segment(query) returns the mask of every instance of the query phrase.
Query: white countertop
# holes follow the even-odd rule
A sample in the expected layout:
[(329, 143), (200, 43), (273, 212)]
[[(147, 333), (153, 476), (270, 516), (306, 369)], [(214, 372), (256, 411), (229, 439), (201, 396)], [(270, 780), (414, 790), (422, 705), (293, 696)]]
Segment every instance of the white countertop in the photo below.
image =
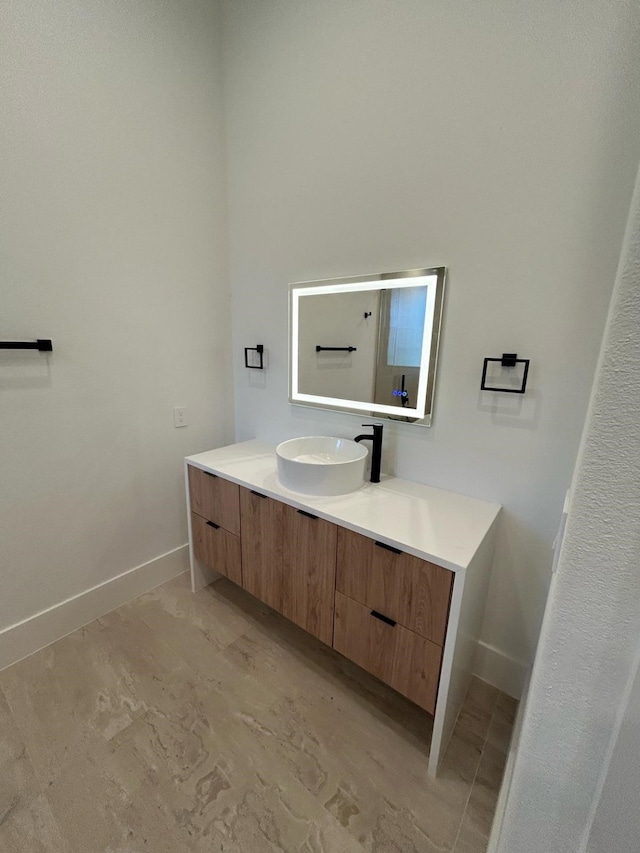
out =
[(380, 484), (366, 483), (356, 492), (341, 496), (321, 497), (298, 494), (283, 487), (278, 481), (275, 447), (262, 441), (252, 440), (186, 457), (186, 463), (219, 475), (242, 486), (253, 489), (299, 509), (308, 509), (318, 516), (454, 571), (465, 570), (500, 512), (500, 505), (486, 502), (455, 493), (384, 475)]

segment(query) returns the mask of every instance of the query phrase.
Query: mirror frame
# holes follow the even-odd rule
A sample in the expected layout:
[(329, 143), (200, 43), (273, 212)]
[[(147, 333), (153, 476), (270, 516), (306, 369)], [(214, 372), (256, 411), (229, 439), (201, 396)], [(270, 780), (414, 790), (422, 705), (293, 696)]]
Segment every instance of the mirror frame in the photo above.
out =
[[(435, 381), (443, 310), (446, 275), (446, 267), (431, 268), (290, 283), (289, 290), (289, 404), (352, 413), (367, 414), (374, 417), (424, 426), (431, 426)], [(299, 298), (305, 295), (387, 289), (392, 283), (397, 287), (415, 287), (423, 284), (414, 279), (426, 279), (427, 295), (418, 392), (416, 406), (412, 408), (403, 408), (383, 404), (377, 405), (368, 401), (350, 400), (302, 393), (298, 386)]]

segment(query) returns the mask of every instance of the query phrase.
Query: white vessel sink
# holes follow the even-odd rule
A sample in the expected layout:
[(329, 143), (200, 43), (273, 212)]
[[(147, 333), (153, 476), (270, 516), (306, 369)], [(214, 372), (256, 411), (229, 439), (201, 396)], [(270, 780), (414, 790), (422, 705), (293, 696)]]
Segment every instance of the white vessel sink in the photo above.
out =
[(281, 484), (290, 490), (310, 495), (325, 496), (348, 494), (363, 485), (365, 463), (368, 452), (367, 448), (350, 439), (318, 436), (310, 436), (288, 440), (278, 445), (276, 450), (278, 477)]

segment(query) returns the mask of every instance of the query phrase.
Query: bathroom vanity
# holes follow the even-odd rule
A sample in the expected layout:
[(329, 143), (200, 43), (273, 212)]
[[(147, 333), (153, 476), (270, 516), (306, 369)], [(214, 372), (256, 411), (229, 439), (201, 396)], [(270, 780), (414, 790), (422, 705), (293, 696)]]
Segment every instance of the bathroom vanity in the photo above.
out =
[(469, 684), (484, 613), (499, 506), (386, 475), (379, 484), (367, 483), (350, 494), (327, 497), (301, 495), (282, 486), (277, 478), (275, 447), (259, 441), (249, 441), (187, 457), (185, 466), (192, 586), (194, 592), (223, 575), (313, 635), (405, 695), (435, 717), (428, 765), (430, 774), (435, 775)]

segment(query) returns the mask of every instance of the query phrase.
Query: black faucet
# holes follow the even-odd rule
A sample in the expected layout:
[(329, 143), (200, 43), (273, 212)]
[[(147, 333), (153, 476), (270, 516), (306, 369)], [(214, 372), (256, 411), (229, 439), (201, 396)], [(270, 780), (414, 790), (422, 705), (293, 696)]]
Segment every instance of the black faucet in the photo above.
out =
[(368, 435), (364, 434), (358, 436), (353, 439), (357, 442), (364, 440), (372, 440), (372, 449), (371, 472), (370, 481), (373, 483), (380, 483), (380, 474), (382, 447), (383, 425), (379, 424), (364, 424), (361, 426), (370, 426), (373, 430), (373, 434)]

